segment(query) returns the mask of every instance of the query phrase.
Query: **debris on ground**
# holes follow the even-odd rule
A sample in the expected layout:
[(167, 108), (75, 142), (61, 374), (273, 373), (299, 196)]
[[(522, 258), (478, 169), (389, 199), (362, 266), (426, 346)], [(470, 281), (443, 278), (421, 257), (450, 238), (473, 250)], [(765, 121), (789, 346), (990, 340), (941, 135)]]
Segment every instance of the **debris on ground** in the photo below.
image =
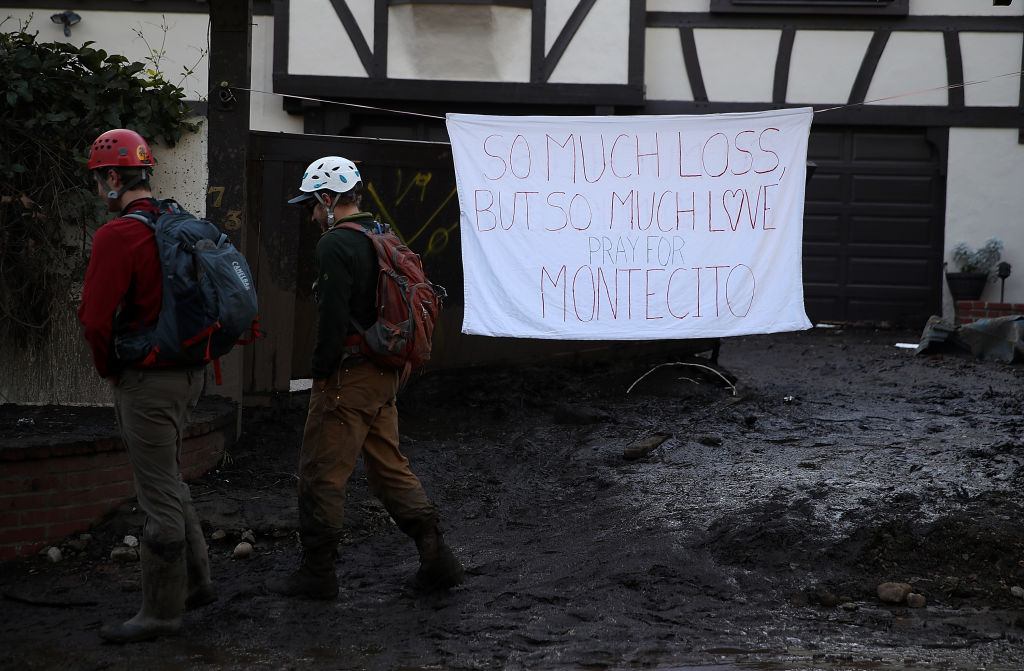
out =
[[(1016, 670), (1024, 668), (1024, 526), (1024, 366), (974, 358), (918, 356), (891, 343), (913, 341), (915, 332), (838, 326), (824, 330), (723, 339), (718, 362), (732, 372), (738, 395), (715, 375), (658, 364), (685, 359), (673, 352), (605, 360), (582, 358), (527, 366), (426, 372), (398, 397), (403, 452), (441, 511), (445, 538), (466, 567), (466, 584), (446, 593), (422, 595), (406, 587), (418, 566), (417, 551), (370, 492), (360, 465), (349, 484), (337, 572), (342, 593), (330, 603), (283, 598), (261, 589), (267, 578), (293, 570), (299, 561), (295, 477), (307, 399), (300, 393), (275, 407), (245, 408), (241, 438), (221, 466), (190, 484), (208, 542), (218, 601), (185, 615), (182, 635), (114, 649), (96, 636), (102, 621), (123, 621), (137, 612), (141, 587), (139, 564), (109, 557), (126, 534), (141, 536), (143, 519), (134, 505), (123, 506), (93, 528), (87, 545), (57, 544), (65, 558), (56, 564), (39, 555), (2, 563), (3, 614), (0, 618), (0, 668), (363, 669), (505, 670), (747, 668), (892, 671), (909, 668)], [(876, 590), (887, 581), (911, 586), (900, 602), (883, 602)], [(641, 458), (624, 459), (624, 447), (645, 442), (650, 449)], [(252, 546), (245, 560), (232, 559), (240, 542)], [(37, 412), (34, 430), (44, 430), (48, 415)], [(11, 407), (10, 425), (30, 412)]]

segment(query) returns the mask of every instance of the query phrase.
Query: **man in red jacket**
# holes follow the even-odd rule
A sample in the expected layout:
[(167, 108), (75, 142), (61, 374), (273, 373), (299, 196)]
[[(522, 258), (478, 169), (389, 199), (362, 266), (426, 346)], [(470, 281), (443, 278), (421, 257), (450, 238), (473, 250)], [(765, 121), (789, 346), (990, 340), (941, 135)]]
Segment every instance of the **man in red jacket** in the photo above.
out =
[(162, 299), (162, 274), (154, 232), (145, 222), (124, 215), (133, 212), (156, 212), (160, 203), (151, 196), (150, 173), (155, 162), (147, 142), (133, 130), (115, 129), (98, 136), (91, 148), (88, 167), (99, 196), (120, 216), (103, 225), (94, 236), (78, 315), (98, 373), (112, 386), (116, 417), (134, 474), (139, 505), (146, 516), (141, 549), (143, 603), (137, 614), (126, 622), (103, 626), (99, 635), (107, 641), (121, 643), (148, 640), (180, 629), (183, 609), (213, 602), (217, 597), (211, 582), (207, 548), (188, 488), (179, 475), (178, 455), (187, 418), (199, 399), (204, 381), (203, 364), (169, 366), (119, 359), (117, 349), (118, 337), (156, 324)]

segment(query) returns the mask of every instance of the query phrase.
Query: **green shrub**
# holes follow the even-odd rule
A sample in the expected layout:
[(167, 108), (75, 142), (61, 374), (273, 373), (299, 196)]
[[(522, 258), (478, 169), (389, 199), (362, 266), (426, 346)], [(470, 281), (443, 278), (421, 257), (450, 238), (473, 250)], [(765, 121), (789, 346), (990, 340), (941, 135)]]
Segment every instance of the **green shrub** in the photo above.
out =
[(83, 277), (91, 237), (105, 215), (85, 172), (90, 143), (101, 133), (112, 128), (131, 128), (151, 142), (173, 146), (185, 133), (197, 131), (199, 126), (188, 121), (190, 113), (182, 89), (165, 81), (160, 73), (121, 56), (93, 48), (88, 42), (79, 47), (65, 43), (43, 43), (22, 26), (16, 31), (0, 33), (0, 169), (0, 340), (12, 339), (21, 346), (45, 335), (56, 304), (66, 301), (73, 285)]
[(990, 273), (999, 262), (1004, 244), (1001, 240), (995, 237), (990, 237), (985, 240), (982, 246), (977, 250), (972, 250), (962, 241), (958, 241), (951, 250), (952, 257), (960, 272), (981, 272)]

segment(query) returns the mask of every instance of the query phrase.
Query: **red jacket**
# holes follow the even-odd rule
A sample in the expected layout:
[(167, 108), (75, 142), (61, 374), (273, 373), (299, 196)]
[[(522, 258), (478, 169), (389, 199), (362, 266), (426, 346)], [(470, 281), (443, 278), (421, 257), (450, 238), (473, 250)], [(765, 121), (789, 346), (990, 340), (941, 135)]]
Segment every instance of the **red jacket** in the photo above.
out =
[(131, 324), (153, 326), (157, 321), (162, 299), (162, 275), (154, 232), (144, 223), (136, 219), (123, 217), (125, 213), (140, 210), (157, 211), (157, 200), (146, 198), (130, 202), (122, 212), (122, 216), (103, 225), (94, 235), (89, 265), (86, 274), (78, 316), (91, 349), (95, 366), (102, 378), (119, 374), (125, 365), (117, 361), (113, 346), (114, 332), (131, 328)]

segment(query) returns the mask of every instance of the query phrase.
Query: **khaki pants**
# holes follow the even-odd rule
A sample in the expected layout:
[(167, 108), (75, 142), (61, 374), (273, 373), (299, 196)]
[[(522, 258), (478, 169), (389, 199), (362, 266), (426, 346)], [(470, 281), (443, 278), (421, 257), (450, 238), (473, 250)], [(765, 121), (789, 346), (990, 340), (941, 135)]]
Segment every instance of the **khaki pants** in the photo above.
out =
[(396, 372), (384, 370), (367, 361), (351, 365), (343, 365), (328, 378), (325, 389), (312, 388), (300, 456), (298, 489), (299, 493), (300, 528), (305, 544), (340, 535), (342, 528), (347, 483), (362, 452), (366, 477), (371, 490), (381, 501), (402, 530), (411, 534), (422, 525), (433, 525), (436, 521), (436, 509), (427, 496), (418, 478), (410, 471), (408, 459), (399, 451), (398, 419), (395, 404), (397, 389)]
[(128, 369), (122, 375), (114, 391), (116, 417), (133, 471), (139, 505), (146, 516), (144, 538), (157, 544), (172, 544), (185, 541), (185, 509), (191, 505), (190, 488), (182, 481), (179, 469), (179, 454), (187, 418), (197, 403), (203, 388), (203, 370), (159, 369)]

